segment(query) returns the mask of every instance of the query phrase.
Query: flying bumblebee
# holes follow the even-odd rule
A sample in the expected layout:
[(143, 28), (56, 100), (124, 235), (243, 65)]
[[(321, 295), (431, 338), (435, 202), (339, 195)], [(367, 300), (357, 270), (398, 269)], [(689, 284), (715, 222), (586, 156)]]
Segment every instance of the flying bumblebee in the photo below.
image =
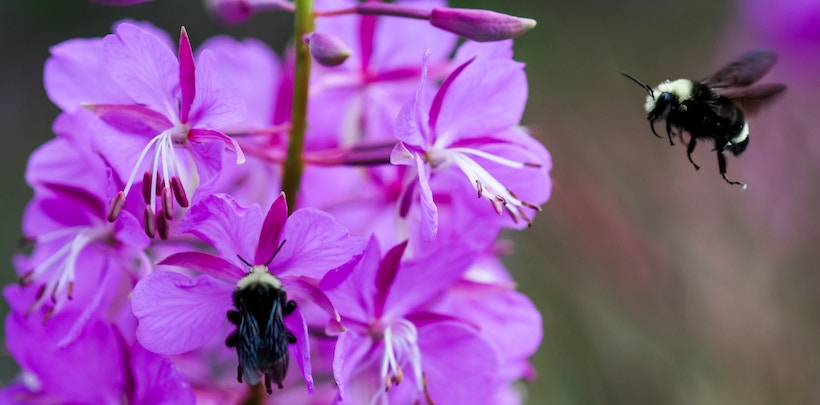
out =
[(747, 149), (749, 141), (749, 126), (745, 116), (755, 114), (764, 106), (786, 90), (786, 86), (782, 84), (754, 84), (770, 70), (777, 60), (777, 55), (770, 51), (754, 51), (746, 53), (708, 77), (699, 81), (685, 79), (667, 80), (652, 88), (626, 73), (621, 73), (648, 91), (645, 108), (652, 132), (658, 137), (654, 124), (658, 121), (665, 121), (667, 134), (670, 144), (674, 146), (673, 135), (679, 137), (684, 144), (683, 132), (690, 134), (687, 146), (687, 157), (697, 170), (699, 166), (691, 159), (698, 140), (712, 140), (717, 155), (720, 174), (727, 183), (747, 188), (745, 183), (729, 180), (726, 176), (726, 160), (723, 152), (728, 151), (737, 156)]

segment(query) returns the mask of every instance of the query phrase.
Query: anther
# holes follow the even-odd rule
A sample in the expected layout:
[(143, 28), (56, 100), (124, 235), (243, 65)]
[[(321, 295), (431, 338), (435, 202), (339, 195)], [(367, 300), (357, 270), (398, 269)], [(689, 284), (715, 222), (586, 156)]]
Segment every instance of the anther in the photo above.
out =
[(152, 208), (149, 203), (145, 208), (143, 220), (144, 230), (147, 236), (152, 238), (156, 235), (156, 229), (155, 216)]
[(73, 297), (74, 281), (69, 281), (67, 287), (67, 298), (72, 301)]
[(151, 182), (152, 178), (150, 172), (146, 171), (143, 176), (142, 189), (141, 188), (143, 198), (146, 203), (150, 203), (151, 199)]
[(483, 193), (483, 187), (479, 180), (478, 180), (475, 181), (477, 190), (477, 197), (480, 199), (482, 197)]
[(162, 212), (165, 209), (163, 208), (157, 216), (156, 221), (157, 232), (162, 240), (167, 240), (169, 235), (169, 223), (167, 217), (167, 215)]
[(120, 190), (111, 201), (107, 215), (107, 220), (110, 222), (114, 222), (119, 215), (123, 208), (125, 203), (125, 194)]
[(30, 270), (21, 276), (18, 280), (18, 282), (21, 287), (26, 286), (31, 282), (33, 275), (34, 270)]
[(171, 190), (168, 188), (163, 188), (161, 195), (161, 202), (162, 206), (161, 209), (161, 213), (164, 214), (165, 219), (169, 220), (173, 220), (173, 199)]
[(178, 176), (173, 176), (171, 179), (171, 186), (174, 195), (178, 203), (181, 207), (185, 208), (189, 206), (189, 202), (184, 188)]

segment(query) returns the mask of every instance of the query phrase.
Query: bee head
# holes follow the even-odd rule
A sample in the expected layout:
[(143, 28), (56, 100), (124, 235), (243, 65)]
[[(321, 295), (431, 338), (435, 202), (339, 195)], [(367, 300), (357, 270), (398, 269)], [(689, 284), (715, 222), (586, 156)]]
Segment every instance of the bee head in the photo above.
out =
[(647, 97), (645, 105), (646, 112), (656, 117), (664, 118), (670, 110), (678, 107), (684, 101), (692, 98), (693, 88), (693, 81), (685, 79), (679, 79), (674, 81), (666, 81), (658, 85)]

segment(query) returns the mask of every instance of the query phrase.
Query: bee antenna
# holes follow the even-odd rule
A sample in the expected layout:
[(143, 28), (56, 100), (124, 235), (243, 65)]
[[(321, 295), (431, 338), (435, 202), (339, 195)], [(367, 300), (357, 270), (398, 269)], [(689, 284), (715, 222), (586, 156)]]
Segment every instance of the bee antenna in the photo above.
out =
[(270, 259), (267, 261), (265, 265), (268, 266), (272, 261), (281, 249), (286, 241), (287, 240), (283, 240), (277, 249), (272, 255)]
[(244, 263), (249, 267), (252, 267), (252, 265), (238, 254), (237, 253), (237, 257)]
[(621, 74), (634, 82), (643, 88), (647, 90), (650, 95), (653, 95), (653, 91), (651, 87), (641, 82), (634, 77), (627, 73), (623, 72), (621, 72)]

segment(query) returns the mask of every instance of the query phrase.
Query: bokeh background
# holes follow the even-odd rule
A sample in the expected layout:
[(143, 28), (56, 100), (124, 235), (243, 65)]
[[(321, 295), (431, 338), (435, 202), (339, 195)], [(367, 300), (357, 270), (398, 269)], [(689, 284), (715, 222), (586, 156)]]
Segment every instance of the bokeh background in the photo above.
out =
[[(536, 19), (539, 25), (516, 42), (516, 58), (527, 63), (531, 93), (525, 119), (553, 155), (554, 194), (531, 229), (511, 236), (518, 248), (506, 261), (524, 291), (544, 314), (544, 341), (533, 361), (540, 377), (528, 385), (528, 404), (820, 404), (820, 215), (820, 107), (820, 1), (608, 0), (491, 1), (451, 0), (453, 6), (491, 9)], [(105, 8), (81, 0), (0, 1), (0, 205), (0, 282), (4, 285), (15, 281), (9, 258), (18, 250), (21, 213), (31, 195), (22, 178), (29, 153), (52, 136), (49, 128), (58, 111), (48, 100), (42, 87), (42, 68), (50, 46), (70, 38), (100, 36), (109, 32), (112, 23), (123, 18), (148, 20), (172, 33), (185, 24), (195, 46), (216, 33), (259, 37), (281, 52), (291, 29), (290, 15), (262, 14), (243, 26), (226, 26), (209, 17), (198, 0), (162, 0), (127, 8)], [(781, 54), (779, 63), (764, 81), (780, 81), (791, 87), (784, 97), (751, 121), (751, 144), (743, 157), (729, 159), (728, 175), (750, 185), (745, 192), (721, 180), (713, 152), (703, 145), (693, 156), (702, 168), (696, 172), (687, 160), (683, 145), (672, 146), (650, 134), (643, 110), (644, 91), (618, 74), (624, 70), (652, 85), (668, 78), (703, 78), (747, 49), (770, 48)], [(6, 351), (0, 348), (0, 382), (10, 381), (18, 370)], [(8, 307), (0, 303), (3, 317)]]

